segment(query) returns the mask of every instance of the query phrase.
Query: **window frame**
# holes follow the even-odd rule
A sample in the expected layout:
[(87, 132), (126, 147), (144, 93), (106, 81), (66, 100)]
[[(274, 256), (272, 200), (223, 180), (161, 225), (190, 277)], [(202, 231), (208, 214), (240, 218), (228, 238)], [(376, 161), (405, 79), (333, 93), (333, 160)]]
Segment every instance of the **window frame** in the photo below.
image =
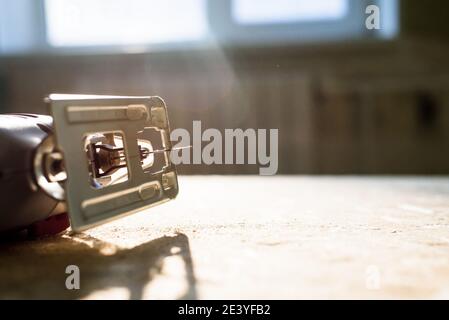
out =
[[(43, 0), (26, 1), (22, 0), (7, 3), (10, 0), (0, 0), (0, 7), (3, 8), (7, 7), (10, 10), (0, 10), (0, 55), (32, 53), (39, 51), (47, 51), (51, 48), (48, 45), (46, 38), (46, 24), (44, 2)], [(31, 28), (23, 28), (23, 25), (19, 25), (17, 21), (24, 19), (15, 19), (18, 15), (22, 15), (25, 10), (27, 13), (27, 24), (34, 26)], [(13, 38), (17, 41), (12, 43), (4, 41), (4, 34), (9, 33), (9, 38)], [(12, 7), (10, 3), (14, 3)]]

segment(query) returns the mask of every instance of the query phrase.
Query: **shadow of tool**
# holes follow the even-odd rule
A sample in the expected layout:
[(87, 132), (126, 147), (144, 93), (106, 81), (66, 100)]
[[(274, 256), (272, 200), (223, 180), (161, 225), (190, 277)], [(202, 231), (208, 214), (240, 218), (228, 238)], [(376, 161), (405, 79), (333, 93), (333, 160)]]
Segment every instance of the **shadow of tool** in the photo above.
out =
[[(171, 279), (171, 284), (181, 281), (185, 284), (180, 292), (174, 292), (171, 298), (186, 299), (197, 299), (194, 270), (188, 237), (181, 233), (171, 236), (165, 236), (151, 241), (130, 249), (123, 249), (83, 234), (76, 235), (72, 237), (66, 236), (56, 237), (33, 241), (1, 240), (0, 245), (0, 299), (75, 299), (85, 297), (92, 293), (110, 288), (124, 288), (128, 290), (130, 299), (142, 299), (145, 287), (149, 284), (162, 272), (165, 260), (171, 257), (179, 257), (182, 262), (180, 272), (182, 279)], [(65, 283), (68, 276), (65, 272), (67, 265), (77, 265), (80, 270), (80, 290), (67, 290)]]

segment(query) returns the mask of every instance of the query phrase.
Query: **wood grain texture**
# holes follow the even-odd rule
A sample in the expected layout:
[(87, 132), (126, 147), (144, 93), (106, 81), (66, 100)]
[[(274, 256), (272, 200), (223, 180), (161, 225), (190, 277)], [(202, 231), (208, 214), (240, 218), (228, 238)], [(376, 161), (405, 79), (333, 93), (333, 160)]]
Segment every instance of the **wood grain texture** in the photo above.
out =
[[(204, 299), (227, 298), (288, 298), (449, 298), (449, 178), (409, 177), (316, 177), (294, 176), (263, 177), (251, 176), (181, 176), (179, 197), (174, 201), (74, 236), (67, 235), (36, 241), (10, 241), (0, 243), (0, 298), (108, 298), (159, 299), (197, 298)], [(65, 290), (65, 268), (69, 263), (81, 268), (81, 288), (78, 292)]]

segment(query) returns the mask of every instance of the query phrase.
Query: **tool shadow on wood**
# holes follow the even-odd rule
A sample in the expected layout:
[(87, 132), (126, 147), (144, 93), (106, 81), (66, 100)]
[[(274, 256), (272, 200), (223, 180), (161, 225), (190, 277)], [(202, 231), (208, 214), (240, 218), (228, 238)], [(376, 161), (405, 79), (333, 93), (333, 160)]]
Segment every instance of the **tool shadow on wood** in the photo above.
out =
[[(106, 290), (113, 288), (124, 288), (128, 290), (130, 299), (140, 299), (145, 298), (148, 286), (162, 272), (165, 260), (170, 257), (178, 256), (182, 262), (183, 282), (186, 284), (180, 292), (175, 292), (172, 298), (185, 299), (197, 299), (196, 282), (188, 237), (180, 232), (173, 236), (165, 236), (148, 242), (130, 249), (123, 249), (111, 244), (91, 237), (85, 234), (79, 234), (72, 237), (66, 236), (49, 238), (37, 241), (1, 240), (0, 245), (0, 299), (7, 299), (23, 298), (28, 299), (74, 299), (87, 297), (94, 292)], [(75, 265), (79, 267), (80, 273), (80, 290), (68, 290), (65, 283), (68, 276), (65, 272), (68, 265)], [(181, 279), (175, 278), (175, 282)]]

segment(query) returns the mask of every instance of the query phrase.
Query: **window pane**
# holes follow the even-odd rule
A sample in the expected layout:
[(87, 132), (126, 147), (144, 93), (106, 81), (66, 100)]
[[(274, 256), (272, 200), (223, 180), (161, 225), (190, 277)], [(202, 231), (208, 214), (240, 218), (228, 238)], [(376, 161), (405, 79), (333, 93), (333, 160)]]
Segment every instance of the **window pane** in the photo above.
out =
[(262, 0), (258, 1), (250, 0), (233, 0), (232, 5), (233, 17), (236, 22), (242, 24), (252, 24), (285, 23), (297, 22), (315, 20), (325, 20), (342, 18), (346, 15), (348, 8), (348, 0), (321, 0), (317, 1), (307, 0)]
[(47, 24), (47, 38), (49, 43), (54, 46), (120, 45), (135, 44), (176, 42), (197, 40), (207, 35), (206, 0), (45, 0), (45, 5)]

